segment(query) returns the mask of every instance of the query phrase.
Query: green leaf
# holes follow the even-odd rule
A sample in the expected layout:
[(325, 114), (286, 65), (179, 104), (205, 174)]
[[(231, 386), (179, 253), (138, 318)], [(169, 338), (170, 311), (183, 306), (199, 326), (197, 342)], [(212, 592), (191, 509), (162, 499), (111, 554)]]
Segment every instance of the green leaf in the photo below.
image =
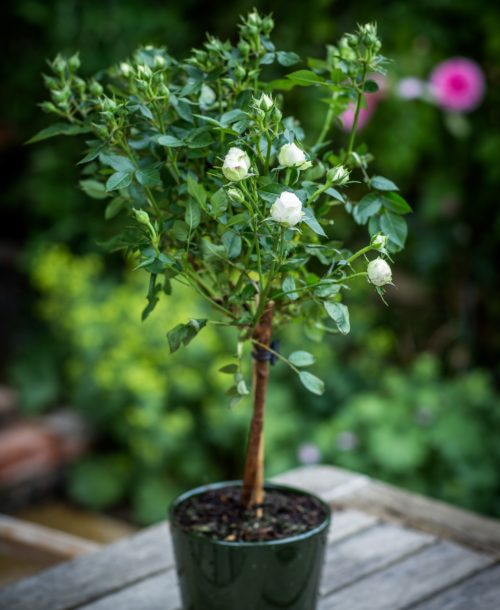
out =
[(365, 83), (364, 87), (364, 91), (367, 93), (374, 93), (378, 91), (379, 90), (379, 86), (377, 82), (373, 80), (367, 80)]
[(92, 130), (88, 127), (86, 127), (64, 123), (56, 123), (42, 130), (25, 143), (30, 144), (45, 140), (56, 136), (63, 135), (70, 136), (84, 133), (88, 133)]
[(387, 235), (390, 241), (394, 243), (399, 248), (403, 248), (406, 240), (407, 232), (407, 227), (405, 219), (398, 215), (386, 211), (380, 218), (380, 227), (383, 233)]
[(200, 206), (196, 200), (191, 199), (186, 203), (185, 221), (191, 230), (195, 229), (199, 225), (201, 216), (201, 210)]
[(295, 292), (296, 286), (293, 276), (287, 275), (284, 279), (282, 285), (282, 290), (287, 298), (291, 300), (296, 300), (299, 296), (297, 292)]
[(156, 306), (159, 301), (158, 294), (161, 291), (162, 287), (156, 283), (157, 278), (157, 274), (151, 272), (150, 276), (149, 289), (148, 287), (147, 299), (148, 303), (142, 312), (141, 319), (143, 321), (145, 321)]
[(221, 125), (228, 126), (240, 120), (245, 119), (249, 116), (247, 113), (240, 109), (237, 108), (224, 113), (220, 118)]
[(99, 157), (100, 161), (105, 165), (109, 166), (117, 172), (126, 172), (131, 173), (135, 171), (135, 167), (131, 160), (127, 157), (120, 155), (101, 153)]
[(185, 145), (183, 141), (174, 136), (170, 135), (162, 135), (157, 138), (157, 143), (162, 146), (175, 148), (176, 147), (180, 147)]
[(313, 291), (316, 296), (323, 298), (334, 296), (338, 294), (342, 286), (333, 280), (324, 280), (321, 285), (315, 287)]
[(390, 180), (384, 177), (380, 176), (375, 176), (371, 178), (370, 183), (372, 188), (377, 190), (384, 191), (395, 191), (399, 190), (396, 184)]
[(341, 303), (329, 301), (325, 301), (324, 304), (325, 309), (329, 316), (332, 318), (340, 332), (343, 334), (348, 334), (350, 330), (350, 326), (349, 313), (347, 306)]
[(213, 217), (217, 218), (221, 216), (227, 211), (228, 205), (228, 198), (224, 188), (220, 187), (210, 198), (211, 209), (211, 213)]
[(391, 212), (402, 215), (412, 212), (412, 209), (405, 199), (397, 193), (389, 192), (383, 195), (383, 202), (384, 208)]
[(300, 371), (299, 376), (300, 380), (305, 387), (312, 393), (318, 395), (323, 395), (325, 388), (324, 383), (321, 379), (310, 373), (306, 371)]
[(266, 53), (260, 60), (260, 65), (268, 65), (273, 63), (275, 58), (275, 53)]
[(85, 180), (81, 180), (79, 183), (80, 186), (85, 193), (85, 194), (94, 199), (100, 200), (105, 199), (109, 196), (107, 192), (104, 184), (96, 180), (90, 179)]
[(222, 242), (226, 250), (227, 254), (230, 259), (235, 258), (240, 255), (242, 247), (242, 241), (240, 235), (234, 231), (230, 230), (225, 232), (222, 236)]
[(224, 366), (219, 369), (219, 372), (226, 374), (236, 374), (239, 370), (239, 368), (237, 364), (229, 364)]
[(206, 319), (192, 319), (186, 324), (179, 324), (167, 333), (168, 344), (169, 342), (170, 353), (176, 352), (182, 345), (187, 346), (191, 341), (206, 325), (208, 320)]
[(84, 164), (90, 162), (94, 160), (99, 156), (106, 146), (106, 143), (101, 143), (89, 149), (89, 151), (76, 165)]
[(315, 359), (313, 355), (306, 351), (295, 351), (287, 358), (294, 366), (299, 367), (305, 367), (313, 365), (315, 363)]
[(118, 189), (126, 188), (131, 184), (132, 180), (132, 174), (128, 172), (122, 171), (118, 171), (110, 176), (106, 184), (106, 191), (110, 191)]
[(300, 60), (300, 56), (293, 52), (278, 51), (277, 56), (278, 63), (285, 67), (289, 67), (299, 62)]
[(356, 222), (361, 225), (366, 224), (370, 217), (378, 213), (382, 205), (382, 197), (377, 193), (370, 193), (365, 195), (353, 209), (353, 216)]
[(207, 194), (202, 184), (199, 183), (192, 175), (193, 174), (188, 174), (187, 181), (187, 188), (188, 192), (191, 196), (195, 198), (202, 208), (205, 209), (205, 205), (207, 198)]
[(189, 234), (189, 228), (186, 222), (180, 220), (176, 220), (173, 224), (172, 231), (175, 238), (183, 242), (187, 241)]
[(147, 169), (143, 169), (135, 171), (135, 176), (138, 181), (141, 185), (148, 187), (161, 185), (160, 173), (157, 168), (151, 168)]
[(192, 131), (186, 139), (186, 142), (189, 148), (195, 149), (198, 148), (202, 148), (210, 145), (213, 141), (212, 135), (209, 130), (205, 127)]
[(105, 219), (108, 220), (116, 216), (123, 208), (126, 202), (126, 200), (122, 197), (114, 197), (111, 201), (107, 206), (105, 210)]
[(273, 204), (280, 195), (285, 191), (290, 191), (290, 188), (282, 184), (275, 182), (270, 182), (261, 186), (258, 191), (259, 195), (265, 202)]
[(299, 70), (286, 75), (286, 77), (296, 84), (300, 86), (306, 86), (322, 84), (326, 82), (324, 78), (309, 70)]
[(303, 222), (315, 233), (321, 236), (327, 237), (327, 236), (323, 229), (315, 217), (313, 212), (311, 208), (304, 208), (304, 218)]

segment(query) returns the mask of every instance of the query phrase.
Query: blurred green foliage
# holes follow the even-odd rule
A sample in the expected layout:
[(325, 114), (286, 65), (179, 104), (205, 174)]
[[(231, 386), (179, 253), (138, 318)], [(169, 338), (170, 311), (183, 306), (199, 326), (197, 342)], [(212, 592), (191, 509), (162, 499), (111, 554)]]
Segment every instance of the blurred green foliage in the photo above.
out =
[[(436, 63), (454, 54), (474, 58), (485, 70), (488, 90), (481, 108), (460, 121), (421, 101), (383, 100), (362, 135), (375, 155), (377, 170), (394, 178), (416, 210), (410, 219), (409, 247), (398, 263), (397, 288), (388, 294), (390, 309), (362, 293), (353, 309), (353, 335), (320, 344), (316, 351), (328, 389), (324, 397), (307, 397), (279, 365), (273, 372), (267, 420), (268, 475), (297, 464), (296, 451), (304, 440), (317, 444), (325, 461), (365, 471), (377, 477), (498, 516), (498, 478), (499, 399), (492, 382), (498, 379), (498, 361), (500, 296), (495, 292), (500, 224), (496, 194), (500, 189), (500, 166), (496, 159), (500, 145), (500, 73), (497, 66), (500, 49), (500, 10), (487, 0), (359, 1), (352, 4), (327, 0), (273, 2), (277, 45), (308, 56), (359, 22), (377, 19), (385, 53), (394, 60), (389, 72), (390, 83), (405, 75), (426, 78)], [(19, 0), (5, 3), (11, 18), (2, 20), (2, 38), (7, 42), (2, 66), (4, 90), (16, 93), (0, 99), (4, 199), (2, 237), (23, 245), (25, 274), (33, 278), (31, 287), (24, 288), (16, 311), (24, 313), (40, 298), (44, 325), (33, 314), (23, 320), (13, 374), (28, 410), (37, 411), (66, 400), (83, 411), (95, 427), (95, 451), (70, 472), (68, 490), (77, 500), (101, 509), (130, 499), (136, 518), (145, 523), (163, 516), (164, 501), (179, 489), (208, 480), (238, 475), (249, 409), (244, 403), (234, 411), (227, 411), (223, 377), (215, 373), (225, 338), (207, 329), (197, 348), (169, 357), (161, 339), (168, 326), (160, 312), (141, 326), (145, 277), (128, 273), (119, 257), (105, 267), (88, 235), (104, 209), (75, 190), (80, 145), (64, 140), (28, 148), (20, 145), (48, 122), (34, 104), (43, 99), (44, 58), (81, 48), (84, 71), (91, 73), (130, 54), (139, 43), (165, 44), (178, 55), (203, 41), (205, 31), (228, 36), (239, 14), (262, 2), (219, 3), (209, 8), (197, 0), (177, 4), (106, 1)], [(301, 118), (311, 135), (320, 127), (323, 115), (302, 116), (300, 96), (290, 110)], [(178, 311), (199, 307), (187, 293), (180, 298)], [(46, 249), (45, 243), (64, 242), (69, 249)], [(352, 237), (340, 218), (337, 227), (341, 237)], [(293, 351), (294, 337), (283, 350)]]

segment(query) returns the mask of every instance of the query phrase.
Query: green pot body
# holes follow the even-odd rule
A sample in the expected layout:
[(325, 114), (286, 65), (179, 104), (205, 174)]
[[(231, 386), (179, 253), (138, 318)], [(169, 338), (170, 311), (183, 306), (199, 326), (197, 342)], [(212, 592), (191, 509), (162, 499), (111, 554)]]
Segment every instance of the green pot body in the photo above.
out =
[[(212, 540), (196, 534), (184, 532), (173, 523), (172, 517), (176, 507), (189, 498), (209, 490), (242, 484), (234, 481), (199, 487), (181, 495), (173, 504), (170, 510), (170, 526), (173, 542), (182, 601), (184, 610), (312, 610), (316, 608), (321, 574), (331, 516), (329, 507), (324, 504), (327, 516), (319, 526), (303, 534), (272, 542), (229, 542)], [(279, 485), (266, 484), (266, 489), (277, 489), (283, 493), (309, 495), (301, 490)]]

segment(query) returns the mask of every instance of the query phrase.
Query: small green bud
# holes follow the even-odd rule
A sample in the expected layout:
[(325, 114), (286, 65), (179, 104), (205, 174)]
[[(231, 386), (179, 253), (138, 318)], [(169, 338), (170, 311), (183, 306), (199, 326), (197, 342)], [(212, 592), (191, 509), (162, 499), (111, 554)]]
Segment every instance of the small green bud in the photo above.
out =
[(246, 57), (250, 51), (251, 50), (250, 46), (247, 42), (243, 41), (238, 44), (238, 49), (243, 56)]
[(135, 218), (139, 223), (149, 227), (151, 226), (151, 222), (148, 214), (145, 210), (141, 210), (133, 208), (135, 209), (131, 210), (133, 211)]
[(68, 60), (68, 65), (71, 71), (75, 71), (79, 69), (81, 64), (80, 57), (79, 59), (79, 54), (78, 52), (71, 56)]
[(243, 194), (239, 189), (232, 187), (234, 188), (231, 188), (227, 189), (227, 194), (230, 200), (237, 203), (243, 203), (245, 199)]
[(168, 98), (170, 94), (169, 88), (163, 83), (160, 83), (158, 87), (157, 91), (160, 96)]
[(119, 67), (120, 71), (121, 72), (123, 76), (128, 77), (132, 72), (132, 68), (129, 63), (123, 62), (121, 62)]
[(66, 60), (59, 55), (57, 55), (51, 64), (54, 71), (60, 74), (63, 73), (66, 68), (67, 64)]
[(388, 241), (388, 237), (382, 233), (377, 233), (377, 234), (373, 236), (371, 241), (371, 245), (373, 248), (384, 252), (386, 249), (387, 243)]
[(103, 87), (96, 81), (95, 80), (91, 82), (89, 86), (89, 90), (91, 94), (97, 97), (103, 94)]
[(245, 69), (240, 65), (237, 65), (234, 70), (235, 75), (238, 79), (242, 79), (245, 77), (246, 73)]
[(56, 106), (51, 102), (46, 102), (48, 101), (41, 103), (40, 106), (44, 112), (51, 113), (58, 112)]
[(327, 180), (333, 184), (342, 185), (346, 184), (349, 180), (350, 172), (345, 166), (341, 165), (337, 165), (337, 166), (330, 168), (327, 173)]
[(272, 98), (268, 95), (264, 93), (261, 96), (258, 100), (255, 100), (255, 106), (261, 110), (265, 112), (266, 112), (270, 111), (273, 107), (273, 102)]
[(265, 18), (264, 19), (262, 23), (262, 28), (265, 34), (270, 34), (274, 27), (274, 23), (273, 18), (269, 16)]
[(166, 63), (166, 61), (164, 57), (160, 55), (156, 55), (154, 58), (154, 67), (157, 68), (161, 68), (165, 67)]

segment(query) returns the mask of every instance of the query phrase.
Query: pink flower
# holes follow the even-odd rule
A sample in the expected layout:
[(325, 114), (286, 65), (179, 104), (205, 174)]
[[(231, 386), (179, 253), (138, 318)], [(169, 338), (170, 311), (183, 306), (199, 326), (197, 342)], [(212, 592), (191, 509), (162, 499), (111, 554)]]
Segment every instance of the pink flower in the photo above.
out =
[[(374, 112), (379, 101), (384, 98), (387, 91), (387, 80), (383, 75), (377, 74), (373, 74), (369, 76), (369, 80), (374, 80), (379, 85), (379, 90), (374, 93), (368, 93), (365, 95), (366, 105), (360, 109), (357, 126), (359, 130), (363, 129), (369, 121)], [(354, 122), (355, 106), (354, 102), (350, 102), (347, 108), (339, 117), (342, 124), (342, 129), (347, 132), (351, 131)]]
[(473, 110), (480, 104), (485, 92), (485, 81), (483, 73), (479, 65), (468, 58), (455, 57), (441, 62), (433, 70), (430, 77), (430, 86), (431, 94), (438, 105), (447, 110), (469, 112)]

